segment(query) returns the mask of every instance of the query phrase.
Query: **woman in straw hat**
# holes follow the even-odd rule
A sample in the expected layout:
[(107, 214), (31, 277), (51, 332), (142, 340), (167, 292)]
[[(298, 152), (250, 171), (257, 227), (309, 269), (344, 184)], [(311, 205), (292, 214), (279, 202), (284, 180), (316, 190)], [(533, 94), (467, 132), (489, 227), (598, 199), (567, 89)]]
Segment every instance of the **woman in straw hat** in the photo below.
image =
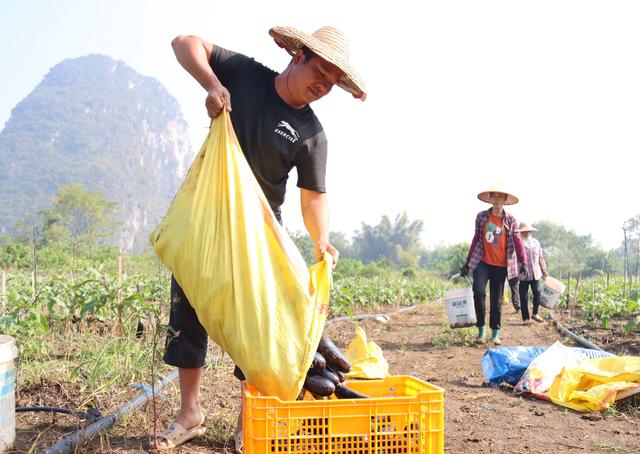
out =
[[(310, 105), (330, 92), (335, 84), (358, 99), (365, 100), (366, 94), (364, 83), (350, 65), (347, 37), (333, 27), (323, 27), (310, 35), (290, 27), (274, 27), (268, 31), (276, 44), (287, 51), (292, 58), (284, 70), (278, 73), (244, 55), (224, 49), (196, 36), (178, 36), (171, 43), (178, 61), (206, 91), (205, 106), (210, 117), (217, 117), (224, 108), (228, 111), (239, 142), (250, 166), (267, 198), (276, 217), (280, 221), (280, 207), (284, 200), (288, 175), (294, 166), (297, 170), (303, 220), (314, 243), (315, 257), (323, 257), (325, 251), (333, 256), (334, 267), (339, 253), (329, 242), (328, 210), (325, 185), (327, 142), (324, 132)], [(199, 387), (207, 350), (207, 335), (178, 283), (172, 278), (169, 330), (180, 334), (167, 340), (164, 362), (179, 368), (181, 407), (174, 421), (154, 442), (155, 450), (168, 450), (204, 433), (204, 418), (199, 402)], [(240, 418), (236, 435), (236, 449), (242, 451)], [(235, 376), (243, 377), (238, 368)]]
[(490, 209), (482, 211), (476, 216), (474, 236), (468, 254), (466, 262), (460, 269), (460, 275), (465, 276), (473, 269), (473, 284), (474, 302), (477, 319), (478, 335), (476, 341), (480, 343), (486, 343), (485, 314), (486, 287), (488, 282), (490, 289), (490, 327), (492, 331), (492, 341), (497, 345), (501, 344), (500, 332), (501, 324), (501, 307), (504, 288), (505, 278), (512, 279), (518, 277), (518, 262), (522, 271), (527, 262), (521, 238), (517, 230), (518, 224), (514, 216), (504, 211), (504, 205), (512, 205), (518, 203), (518, 198), (502, 189), (499, 184), (477, 195), (479, 199), (492, 205)]
[[(537, 231), (537, 229), (531, 225), (523, 222), (520, 223), (519, 230), (527, 257), (526, 273), (521, 273), (519, 276), (520, 281), (519, 288), (522, 318), (525, 325), (531, 324), (531, 319), (537, 322), (543, 322), (543, 320), (538, 314), (541, 298), (541, 294), (539, 280), (548, 276), (546, 263), (542, 251), (539, 241), (532, 236), (532, 232)], [(533, 294), (533, 312), (530, 320), (529, 318), (528, 299), (528, 290), (530, 286)]]

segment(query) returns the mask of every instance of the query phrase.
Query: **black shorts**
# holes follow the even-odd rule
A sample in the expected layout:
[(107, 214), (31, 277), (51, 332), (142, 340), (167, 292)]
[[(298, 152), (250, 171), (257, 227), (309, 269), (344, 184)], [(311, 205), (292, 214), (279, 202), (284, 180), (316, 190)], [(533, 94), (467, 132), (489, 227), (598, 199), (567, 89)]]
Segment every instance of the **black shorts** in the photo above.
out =
[[(169, 323), (164, 358), (165, 363), (180, 368), (199, 368), (205, 365), (208, 343), (208, 334), (198, 319), (195, 311), (172, 274), (171, 281), (171, 302)], [(241, 370), (236, 366), (233, 374), (240, 380), (246, 379)]]
[(195, 311), (172, 274), (171, 281), (171, 301), (169, 323), (164, 358), (165, 363), (180, 368), (198, 368), (204, 366), (208, 347), (208, 334), (198, 319)]

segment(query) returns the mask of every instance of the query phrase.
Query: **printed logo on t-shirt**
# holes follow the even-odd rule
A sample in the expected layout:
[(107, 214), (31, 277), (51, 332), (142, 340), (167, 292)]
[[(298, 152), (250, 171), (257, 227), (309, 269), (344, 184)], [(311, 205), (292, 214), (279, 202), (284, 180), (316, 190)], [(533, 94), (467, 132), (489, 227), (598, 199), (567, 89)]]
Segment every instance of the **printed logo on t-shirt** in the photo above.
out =
[(503, 228), (496, 225), (496, 224), (489, 222), (487, 225), (486, 234), (485, 238), (486, 242), (494, 246), (498, 246), (500, 238), (500, 236), (503, 232)]
[(288, 122), (284, 121), (280, 121), (277, 125), (274, 132), (284, 137), (293, 143), (297, 142), (300, 138), (299, 134)]

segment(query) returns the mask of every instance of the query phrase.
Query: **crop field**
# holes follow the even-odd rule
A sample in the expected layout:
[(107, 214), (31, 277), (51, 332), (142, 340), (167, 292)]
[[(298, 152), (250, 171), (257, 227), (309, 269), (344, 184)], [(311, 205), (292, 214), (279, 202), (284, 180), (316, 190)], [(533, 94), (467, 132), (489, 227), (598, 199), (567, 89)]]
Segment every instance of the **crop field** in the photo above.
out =
[[(142, 390), (153, 393), (152, 384), (171, 371), (162, 361), (168, 313), (169, 274), (156, 262), (125, 258), (119, 265), (88, 267), (70, 272), (40, 273), (34, 285), (31, 272), (5, 272), (5, 290), (0, 330), (16, 338), (19, 347), (17, 405), (21, 407), (48, 406), (83, 412), (89, 409), (108, 416)], [(362, 320), (370, 337), (381, 345), (394, 374), (407, 373), (432, 382), (451, 392), (449, 377), (453, 371), (465, 371), (461, 379), (472, 388), (463, 391), (468, 398), (474, 392), (471, 383), (482, 384), (479, 358), (483, 350), (473, 346), (473, 328), (450, 330), (440, 299), (447, 282), (421, 270), (392, 268), (347, 260), (334, 277), (330, 318), (368, 313), (391, 313), (402, 307), (417, 306), (411, 314), (395, 316), (386, 324)], [(639, 354), (639, 289), (635, 284), (602, 275), (576, 282), (574, 277), (554, 312), (543, 311), (547, 318), (553, 316), (574, 330), (616, 353)], [(239, 403), (239, 387), (231, 374), (232, 362), (214, 345), (210, 345), (203, 395), (211, 434), (182, 452), (225, 452), (231, 449), (231, 439)], [(108, 434), (81, 448), (88, 452), (138, 452), (145, 449), (151, 436), (169, 422), (178, 402), (175, 385), (170, 385), (162, 394), (125, 418)], [(37, 452), (87, 424), (80, 417), (54, 413), (27, 413), (18, 413), (16, 452)], [(525, 333), (518, 322), (519, 314), (509, 314), (506, 338), (509, 344), (522, 345), (531, 340), (533, 328)], [(347, 320), (327, 328), (342, 348), (348, 343), (355, 323)], [(468, 442), (451, 435), (459, 419), (451, 415), (452, 400), (460, 390), (447, 397), (447, 446)], [(638, 418), (637, 406), (632, 404), (617, 410), (618, 418)], [(548, 323), (540, 329), (549, 343), (558, 337)], [(534, 404), (509, 396), (497, 397), (491, 392), (494, 400), (510, 399), (524, 407)], [(507, 291), (503, 313), (511, 310)], [(448, 370), (434, 368), (440, 360)]]

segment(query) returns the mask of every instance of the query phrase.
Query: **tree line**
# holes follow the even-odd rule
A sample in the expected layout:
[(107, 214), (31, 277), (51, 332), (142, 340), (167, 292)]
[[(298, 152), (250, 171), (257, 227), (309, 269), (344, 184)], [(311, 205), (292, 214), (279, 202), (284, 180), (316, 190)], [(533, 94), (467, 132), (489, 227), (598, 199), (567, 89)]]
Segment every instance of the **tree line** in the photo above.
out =
[[(78, 183), (61, 187), (49, 207), (39, 213), (40, 220), (37, 226), (19, 222), (16, 230), (21, 232), (16, 236), (0, 235), (0, 268), (31, 269), (35, 261), (50, 269), (73, 269), (87, 262), (94, 264), (114, 259), (119, 254), (114, 237), (119, 225), (113, 220), (118, 207), (100, 192), (91, 192)], [(340, 250), (342, 258), (359, 261), (365, 264), (375, 263), (385, 266), (406, 269), (426, 269), (444, 277), (456, 273), (465, 260), (469, 246), (467, 242), (426, 248), (421, 241), (425, 228), (423, 220), (409, 218), (404, 211), (393, 217), (384, 215), (376, 225), (363, 223), (350, 238), (342, 232), (330, 232), (331, 243)], [(596, 244), (590, 235), (577, 233), (549, 220), (540, 220), (534, 224), (538, 230), (534, 235), (540, 242), (552, 275), (561, 276), (569, 272), (576, 274), (580, 272), (586, 277), (599, 273), (625, 274), (632, 277), (638, 277), (640, 261), (640, 214), (623, 222), (620, 247), (607, 251)], [(293, 239), (307, 261), (311, 263), (313, 250), (311, 240), (306, 233), (290, 232)]]

